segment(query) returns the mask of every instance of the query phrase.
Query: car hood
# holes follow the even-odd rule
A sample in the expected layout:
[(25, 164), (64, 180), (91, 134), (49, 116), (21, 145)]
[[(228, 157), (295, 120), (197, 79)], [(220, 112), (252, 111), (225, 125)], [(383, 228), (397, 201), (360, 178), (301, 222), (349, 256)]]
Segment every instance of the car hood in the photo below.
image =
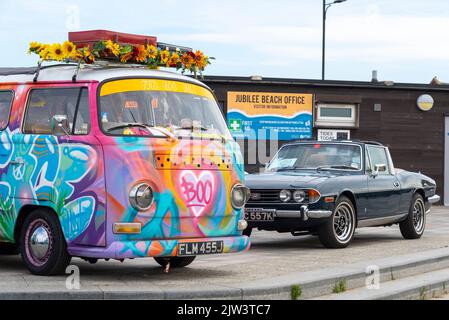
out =
[(291, 188), (315, 187), (334, 176), (330, 172), (321, 173), (312, 173), (290, 172), (274, 172), (270, 173), (250, 174), (245, 176), (245, 185), (251, 189), (274, 189)]

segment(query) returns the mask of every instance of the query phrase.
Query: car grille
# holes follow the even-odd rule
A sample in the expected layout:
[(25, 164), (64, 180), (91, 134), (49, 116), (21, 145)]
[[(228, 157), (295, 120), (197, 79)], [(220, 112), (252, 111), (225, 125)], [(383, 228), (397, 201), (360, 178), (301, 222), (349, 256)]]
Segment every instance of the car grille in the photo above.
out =
[[(251, 189), (251, 196), (248, 202), (249, 203), (284, 203), (280, 200), (279, 196), (281, 189), (277, 190), (273, 189)], [(302, 203), (308, 203), (309, 199), (307, 191), (306, 190), (306, 195), (305, 199)], [(293, 199), (287, 203), (296, 203)], [(291, 190), (293, 194), (293, 192), (295, 190)]]

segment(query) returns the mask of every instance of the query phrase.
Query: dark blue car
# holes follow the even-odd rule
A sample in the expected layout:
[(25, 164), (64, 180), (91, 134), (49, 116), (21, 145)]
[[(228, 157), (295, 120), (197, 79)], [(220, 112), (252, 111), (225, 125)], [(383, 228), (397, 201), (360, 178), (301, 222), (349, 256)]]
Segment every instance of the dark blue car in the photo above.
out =
[(317, 235), (324, 246), (330, 248), (342, 248), (348, 246), (352, 239), (356, 228), (399, 224), (402, 235), (407, 239), (418, 239), (424, 234), (426, 218), (432, 204), (438, 202), (440, 198), (436, 193), (436, 184), (434, 180), (420, 173), (414, 173), (394, 168), (388, 148), (378, 143), (343, 141), (340, 142), (297, 142), (284, 145), (268, 165), (264, 173), (247, 175), (246, 184), (251, 190), (251, 197), (247, 204), (245, 213), (248, 224), (245, 234), (250, 235), (253, 228), (282, 232), (289, 232), (295, 235), (311, 234)]

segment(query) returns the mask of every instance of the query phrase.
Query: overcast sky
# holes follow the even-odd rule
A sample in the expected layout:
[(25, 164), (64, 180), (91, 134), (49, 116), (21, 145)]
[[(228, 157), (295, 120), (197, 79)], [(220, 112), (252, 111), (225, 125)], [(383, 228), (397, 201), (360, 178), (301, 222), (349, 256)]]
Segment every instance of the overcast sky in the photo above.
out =
[[(123, 32), (156, 35), (160, 41), (189, 46), (203, 50), (206, 54), (217, 58), (205, 73), (210, 75), (261, 76), (319, 79), (321, 73), (322, 0), (229, 0), (189, 1), (169, 0), (157, 1), (149, 0), (141, 1), (111, 0), (107, 1), (87, 0), (0, 0), (0, 66), (26, 66), (36, 64), (36, 58), (26, 54), (29, 41), (52, 42), (64, 42), (68, 31), (95, 29), (108, 29)], [(427, 83), (435, 76), (449, 83), (449, 0), (350, 0), (334, 6), (328, 11), (327, 30), (327, 79), (370, 81), (372, 69), (379, 70), (379, 80)]]

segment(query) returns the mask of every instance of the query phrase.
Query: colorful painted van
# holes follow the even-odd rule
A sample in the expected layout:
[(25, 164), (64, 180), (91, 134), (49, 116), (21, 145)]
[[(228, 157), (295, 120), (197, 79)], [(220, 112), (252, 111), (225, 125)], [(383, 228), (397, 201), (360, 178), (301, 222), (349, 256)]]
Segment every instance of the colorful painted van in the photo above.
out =
[(100, 259), (118, 259), (152, 257), (164, 267), (185, 267), (198, 255), (248, 251), (251, 241), (241, 233), (247, 227), (243, 217), (243, 208), (248, 198), (248, 189), (243, 185), (244, 171), (240, 149), (231, 137), (214, 96), (210, 89), (197, 80), (172, 73), (142, 68), (86, 66), (79, 71), (72, 64), (42, 67), (37, 80), (36, 68), (0, 69), (0, 253), (20, 252), (24, 262), (33, 274), (50, 275), (64, 272), (72, 257), (80, 257), (90, 262)]

